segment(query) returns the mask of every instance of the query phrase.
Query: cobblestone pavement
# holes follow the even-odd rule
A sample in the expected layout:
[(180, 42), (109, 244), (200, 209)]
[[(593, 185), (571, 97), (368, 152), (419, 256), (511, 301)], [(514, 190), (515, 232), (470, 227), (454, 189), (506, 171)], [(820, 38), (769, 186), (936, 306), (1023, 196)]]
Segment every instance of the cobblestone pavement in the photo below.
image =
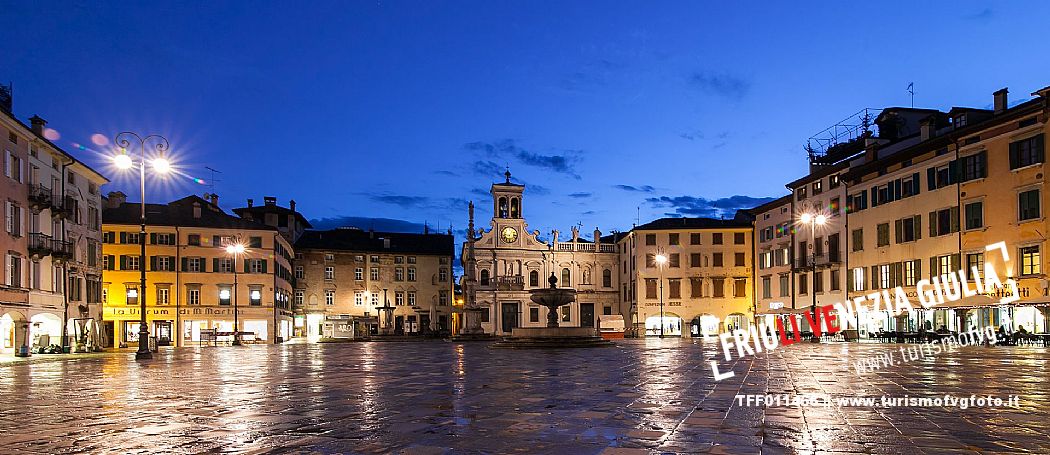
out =
[[(163, 352), (147, 364), (136, 363), (130, 353), (56, 361), (1, 364), (0, 374), (0, 453), (433, 453), (562, 453), (566, 454), (717, 453), (1050, 453), (1050, 400), (1046, 381), (1050, 356), (1045, 348), (1009, 347), (972, 347), (857, 375), (852, 363), (867, 356), (894, 353), (900, 362), (899, 344), (796, 344), (753, 359), (722, 362), (722, 370), (733, 369), (737, 376), (716, 383), (705, 360), (717, 354), (715, 343), (654, 339), (622, 341), (612, 348), (554, 351), (491, 350), (483, 343), (418, 342), (194, 348)], [(1020, 408), (880, 407), (765, 407), (737, 403), (736, 394), (824, 394), (831, 397), (962, 395), (1021, 395)]]

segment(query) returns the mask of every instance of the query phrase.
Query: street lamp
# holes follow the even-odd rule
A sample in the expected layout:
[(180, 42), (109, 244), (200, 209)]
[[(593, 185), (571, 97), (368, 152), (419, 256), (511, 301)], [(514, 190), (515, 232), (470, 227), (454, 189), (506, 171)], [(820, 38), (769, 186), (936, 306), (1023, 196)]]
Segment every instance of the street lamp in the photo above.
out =
[(245, 253), (245, 246), (241, 241), (236, 241), (225, 246), (225, 252), (233, 257), (233, 262), (232, 267), (234, 276), (233, 291), (234, 328), (232, 346), (238, 346), (242, 345), (239, 336), (238, 301), (237, 297), (238, 287), (238, 275), (237, 266), (240, 256)]
[(659, 287), (660, 322), (660, 338), (664, 338), (664, 312), (663, 289), (663, 266), (667, 263), (668, 259), (666, 255), (660, 253), (655, 256), (655, 260), (659, 267), (660, 272)]
[(133, 132), (122, 132), (116, 136), (114, 142), (120, 149), (121, 153), (114, 156), (113, 161), (117, 168), (124, 170), (131, 169), (136, 164), (128, 153), (128, 148), (137, 145), (139, 152), (139, 159), (138, 163), (140, 183), (140, 230), (139, 234), (140, 254), (139, 258), (140, 284), (138, 295), (140, 310), (139, 345), (136, 354), (136, 360), (144, 360), (153, 358), (148, 341), (149, 334), (146, 310), (146, 213), (145, 183), (146, 153), (148, 147), (157, 154), (151, 161), (153, 171), (159, 175), (164, 175), (171, 171), (171, 165), (164, 156), (169, 147), (167, 139), (159, 135), (149, 135), (144, 138)]
[[(811, 282), (809, 291), (812, 293), (812, 311), (813, 319), (819, 325), (820, 322), (816, 315), (817, 313), (817, 301), (815, 289), (816, 272), (817, 266), (816, 264), (815, 233), (816, 226), (824, 226), (827, 222), (827, 217), (823, 214), (817, 213), (815, 214), (806, 212), (802, 214), (799, 219), (800, 223), (809, 225), (811, 236), (811, 243), (810, 248), (813, 248), (813, 254), (811, 257)], [(816, 327), (811, 327), (812, 336), (811, 341), (815, 342), (819, 342), (819, 338), (816, 337)]]

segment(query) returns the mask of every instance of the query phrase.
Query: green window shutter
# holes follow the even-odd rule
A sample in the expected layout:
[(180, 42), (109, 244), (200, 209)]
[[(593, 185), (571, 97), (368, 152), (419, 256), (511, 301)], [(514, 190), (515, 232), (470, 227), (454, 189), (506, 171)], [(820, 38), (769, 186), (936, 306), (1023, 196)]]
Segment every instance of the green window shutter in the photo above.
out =
[(120, 232), (120, 243), (122, 244), (126, 244), (127, 242), (127, 233), (125, 232)]
[(114, 263), (115, 257), (114, 255), (108, 255), (109, 270), (114, 270), (114, 266), (116, 264)]
[(213, 235), (213, 244), (212, 246), (218, 247), (222, 246), (221, 243), (221, 236), (217, 235)]
[(937, 211), (929, 212), (929, 237), (933, 238), (937, 236), (937, 213)]
[(951, 227), (950, 232), (958, 232), (960, 229), (960, 214), (958, 206), (953, 206), (950, 210)]
[(953, 160), (949, 162), (949, 179), (948, 183), (951, 184), (957, 183), (960, 179), (960, 168), (958, 160)]
[(928, 190), (932, 191), (936, 189), (936, 169), (932, 167), (927, 169), (927, 174)]
[(1015, 169), (1019, 167), (1020, 155), (1019, 157), (1020, 147), (1020, 142), (1014, 142), (1009, 144), (1009, 152), (1010, 170)]
[(979, 178), (983, 178), (987, 177), (987, 152), (983, 151), (977, 156), (978, 164), (978, 171), (977, 173)]
[(878, 270), (878, 266), (870, 266), (870, 277), (871, 289), (876, 289), (879, 287)]
[(250, 260), (248, 259), (244, 259), (243, 262), (243, 271), (244, 273), (248, 273), (250, 270), (249, 264)]
[(213, 271), (217, 272), (220, 270), (219, 265), (219, 258), (213, 258)]
[(897, 219), (899, 220), (895, 220), (895, 243), (899, 244), (902, 242), (902, 238), (903, 224), (901, 219)]
[(853, 291), (854, 289), (854, 282), (852, 270), (847, 270), (847, 277), (846, 281), (847, 291)]
[(181, 270), (184, 272), (188, 271), (188, 258), (184, 257), (182, 258), (181, 259)]
[(127, 258), (125, 255), (121, 255), (120, 258), (120, 270), (126, 270), (127, 268)]
[(914, 274), (916, 278), (916, 281), (921, 278), (922, 274), (921, 273), (921, 261), (917, 259), (912, 261), (914, 264)]
[(155, 233), (150, 233), (149, 238), (150, 245), (151, 244), (156, 244), (157, 242), (157, 234)]
[(153, 271), (157, 270), (157, 257), (155, 256), (150, 256), (149, 259), (149, 270)]
[[(200, 266), (201, 272), (207, 272), (207, 261), (203, 259), (205, 258), (200, 258)], [(215, 271), (215, 269), (212, 270)]]
[(267, 270), (267, 265), (268, 261), (264, 259), (261, 259), (261, 267), (262, 273), (268, 273)]
[(954, 270), (958, 270), (960, 268), (961, 256), (959, 253), (955, 253), (950, 256), (950, 269), (954, 271)]
[(920, 183), (919, 172), (914, 172), (912, 180), (912, 195), (919, 195), (921, 187)]
[(938, 269), (937, 258), (936, 256), (930, 258), (930, 275), (931, 279), (934, 277)]
[(915, 215), (913, 218), (915, 233), (915, 240), (921, 239), (921, 230), (922, 232), (921, 223), (921, 215)]
[(1034, 138), (1034, 145), (1036, 152), (1037, 157), (1037, 161), (1041, 163), (1045, 162), (1044, 141), (1044, 134), (1040, 134)]

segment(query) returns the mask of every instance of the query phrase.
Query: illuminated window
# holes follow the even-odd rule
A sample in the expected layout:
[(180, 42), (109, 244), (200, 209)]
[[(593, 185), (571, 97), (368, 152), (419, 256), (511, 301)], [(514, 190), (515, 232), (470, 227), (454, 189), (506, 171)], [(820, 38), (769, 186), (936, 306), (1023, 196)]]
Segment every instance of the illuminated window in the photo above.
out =
[(1038, 245), (1034, 245), (1020, 248), (1021, 275), (1035, 275), (1041, 273), (1041, 265), (1040, 248)]

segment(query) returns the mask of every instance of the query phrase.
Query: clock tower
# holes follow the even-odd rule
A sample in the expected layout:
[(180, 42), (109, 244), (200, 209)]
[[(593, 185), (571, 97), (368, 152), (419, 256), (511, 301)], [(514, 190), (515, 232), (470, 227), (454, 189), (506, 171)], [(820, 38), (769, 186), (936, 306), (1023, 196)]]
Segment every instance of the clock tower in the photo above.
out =
[(510, 182), (511, 175), (509, 169), (505, 174), (506, 182), (493, 184), (490, 191), (493, 199), (493, 217), (491, 225), (497, 241), (497, 246), (521, 246), (525, 227), (525, 223), (522, 212), (523, 208), (522, 201), (524, 186)]

